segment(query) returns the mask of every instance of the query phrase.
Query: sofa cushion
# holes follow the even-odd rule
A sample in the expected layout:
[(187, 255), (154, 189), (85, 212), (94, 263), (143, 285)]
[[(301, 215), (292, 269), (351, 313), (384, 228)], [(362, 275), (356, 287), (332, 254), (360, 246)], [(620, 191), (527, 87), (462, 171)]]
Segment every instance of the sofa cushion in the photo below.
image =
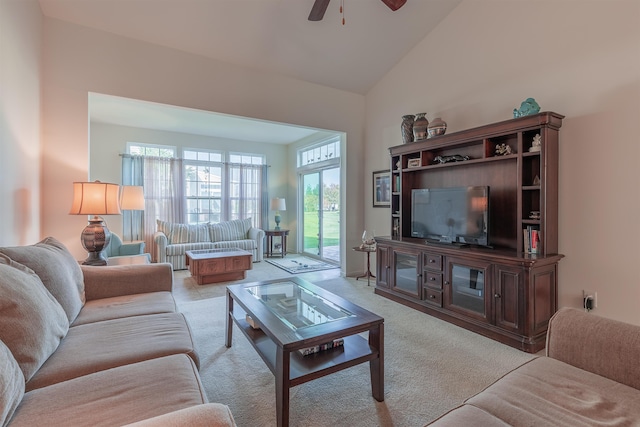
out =
[(190, 330), (183, 315), (179, 313), (165, 313), (130, 317), (80, 325), (69, 328), (69, 332), (58, 348), (25, 386), (27, 391), (57, 383), (92, 373), (128, 364), (174, 354), (188, 354), (197, 364), (198, 360), (195, 352)]
[(211, 235), (211, 241), (213, 242), (248, 239), (248, 231), (252, 225), (251, 217), (246, 219), (241, 219), (237, 220), (225, 221), (215, 224), (209, 224), (209, 227)]
[(586, 426), (635, 425), (640, 418), (640, 390), (619, 383), (548, 357), (539, 357), (514, 370), (477, 395), (467, 400), (466, 404), (473, 405), (495, 416), (510, 425), (531, 426), (552, 425), (575, 426)]
[(498, 418), (477, 407), (466, 404), (456, 408), (440, 417), (431, 423), (427, 424), (431, 427), (471, 426), (496, 427), (510, 427), (511, 425), (504, 422)]
[(210, 242), (200, 242), (198, 243), (190, 243), (178, 244), (167, 246), (166, 251), (166, 256), (179, 256), (184, 257), (187, 250), (194, 250), (207, 249), (214, 248), (214, 244)]
[(210, 238), (210, 234), (208, 224), (193, 224), (188, 226), (188, 230), (189, 236), (188, 242), (211, 242)]
[(38, 275), (26, 267), (12, 260), (5, 255), (0, 254), (0, 338), (11, 351), (22, 371), (25, 379), (29, 380), (47, 359), (58, 347), (69, 327), (68, 320), (61, 306), (44, 286)]
[(3, 426), (7, 425), (24, 394), (25, 390), (25, 380), (20, 367), (10, 351), (2, 341), (0, 341), (0, 425)]
[(221, 241), (214, 244), (216, 248), (225, 248), (223, 249), (238, 248), (247, 251), (251, 251), (257, 248), (257, 243), (255, 240), (245, 239), (247, 240), (225, 241)]
[(180, 426), (187, 425), (190, 427), (235, 427), (236, 425), (231, 412), (228, 406), (218, 403), (206, 403), (166, 414), (131, 424), (126, 425), (125, 427), (155, 427)]
[(127, 365), (91, 374), (26, 393), (21, 404), (15, 413), (11, 426), (117, 426), (142, 420), (207, 402), (195, 365), (186, 355), (173, 355)]
[(143, 294), (125, 295), (120, 296), (87, 301), (80, 313), (73, 323), (73, 326), (107, 320), (144, 315), (176, 312), (175, 300), (170, 292), (152, 292)]
[(189, 238), (188, 225), (186, 224), (165, 222), (166, 221), (157, 220), (157, 225), (158, 231), (161, 231), (167, 236), (168, 244), (189, 243)]
[(636, 325), (602, 317), (573, 308), (564, 307), (556, 312), (549, 322), (549, 331), (547, 336), (546, 355), (555, 359), (635, 388), (640, 390), (640, 371), (637, 359), (628, 357), (629, 354), (640, 354), (640, 328)]
[(43, 284), (62, 306), (70, 323), (74, 320), (85, 302), (83, 275), (78, 262), (63, 244), (54, 238), (48, 237), (36, 244), (31, 246), (8, 247), (0, 248), (0, 252), (5, 254), (14, 260), (32, 269), (40, 278)]
[(197, 242), (210, 242), (210, 234), (207, 224), (191, 224), (173, 223), (157, 220), (157, 229), (162, 232), (167, 236), (168, 244), (194, 243)]

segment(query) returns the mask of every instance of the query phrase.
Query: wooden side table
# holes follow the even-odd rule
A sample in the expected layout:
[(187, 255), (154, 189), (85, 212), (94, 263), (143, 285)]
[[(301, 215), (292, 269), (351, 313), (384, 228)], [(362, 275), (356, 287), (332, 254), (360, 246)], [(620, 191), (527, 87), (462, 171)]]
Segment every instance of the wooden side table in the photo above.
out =
[(370, 268), (370, 255), (371, 253), (376, 251), (375, 247), (365, 246), (363, 247), (358, 246), (351, 248), (355, 251), (360, 252), (365, 252), (367, 257), (367, 270), (363, 275), (355, 277), (357, 281), (360, 278), (367, 278), (367, 284), (369, 287), (370, 283), (370, 278), (374, 278), (375, 280), (375, 276), (371, 273)]
[[(287, 237), (289, 233), (289, 229), (282, 229), (278, 230), (272, 229), (270, 230), (264, 230), (267, 241), (267, 247), (265, 256), (270, 257), (274, 257), (274, 253), (277, 257), (278, 253), (283, 259), (287, 252)], [(274, 245), (273, 238), (278, 235), (281, 239), (280, 245), (281, 243), (280, 251), (274, 252), (273, 247)]]

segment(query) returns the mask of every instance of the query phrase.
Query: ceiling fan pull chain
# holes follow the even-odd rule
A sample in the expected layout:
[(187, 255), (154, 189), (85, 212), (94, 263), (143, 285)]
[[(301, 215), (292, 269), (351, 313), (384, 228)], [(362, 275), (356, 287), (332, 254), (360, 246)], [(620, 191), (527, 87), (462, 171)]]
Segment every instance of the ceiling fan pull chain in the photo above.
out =
[(340, 12), (342, 15), (342, 23), (343, 27), (345, 25), (344, 10), (344, 0), (341, 0), (340, 11)]

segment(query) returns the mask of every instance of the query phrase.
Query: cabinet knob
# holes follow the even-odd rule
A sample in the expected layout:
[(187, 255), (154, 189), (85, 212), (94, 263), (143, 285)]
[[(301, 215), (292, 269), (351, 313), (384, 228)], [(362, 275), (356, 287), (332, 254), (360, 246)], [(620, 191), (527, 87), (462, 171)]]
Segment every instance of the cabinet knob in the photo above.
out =
[(434, 281), (437, 279), (434, 277), (430, 277), (429, 281), (430, 279), (430, 281)]
[(449, 285), (449, 282), (447, 281), (444, 282), (445, 285)]
[(493, 297), (497, 298), (501, 298), (501, 295), (498, 293), (497, 293), (493, 295), (495, 296)]
[(429, 259), (429, 263), (435, 263), (435, 260), (433, 259)]
[(434, 295), (430, 295), (428, 296), (432, 299), (435, 299), (437, 297)]

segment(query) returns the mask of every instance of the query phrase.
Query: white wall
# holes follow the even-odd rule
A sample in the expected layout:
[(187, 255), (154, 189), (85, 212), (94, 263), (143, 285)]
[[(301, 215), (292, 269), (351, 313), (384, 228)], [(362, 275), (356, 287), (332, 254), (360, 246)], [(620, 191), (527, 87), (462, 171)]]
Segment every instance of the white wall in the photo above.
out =
[(41, 30), (42, 18), (39, 5), (36, 0), (0, 0), (0, 201), (0, 246), (7, 246), (31, 244), (37, 242), (40, 236), (40, 189), (41, 119), (40, 112), (41, 46)]
[[(401, 144), (400, 123), (402, 114), (428, 112), (428, 118), (442, 117), (449, 125), (448, 133), (511, 118), (513, 108), (527, 97), (534, 97), (545, 111), (554, 111), (566, 116), (560, 134), (560, 173), (559, 240), (560, 252), (566, 255), (559, 267), (559, 306), (581, 307), (582, 289), (598, 291), (598, 307), (594, 313), (640, 325), (640, 275), (639, 226), (640, 194), (637, 163), (640, 155), (640, 3), (636, 0), (585, 1), (551, 0), (520, 1), (504, 0), (465, 0), (367, 95), (365, 180), (373, 170), (389, 168), (387, 147)], [(365, 210), (365, 226), (390, 233), (389, 210)], [(370, 205), (370, 191), (365, 191), (365, 205)]]
[[(78, 236), (85, 224), (84, 218), (67, 215), (71, 201), (71, 182), (88, 179), (88, 136), (89, 132), (88, 107), (88, 93), (93, 92), (137, 99), (322, 129), (334, 129), (349, 134), (347, 156), (358, 158), (362, 152), (364, 123), (364, 100), (363, 96), (256, 71), (66, 23), (54, 19), (44, 18), (44, 97), (43, 112), (45, 131), (43, 142), (43, 215), (42, 234), (57, 235), (78, 257), (83, 255)], [(362, 167), (359, 161), (349, 170), (346, 190), (350, 200), (347, 233), (347, 244), (356, 245), (364, 216), (362, 205)], [(362, 261), (354, 254), (348, 254), (347, 264)]]

